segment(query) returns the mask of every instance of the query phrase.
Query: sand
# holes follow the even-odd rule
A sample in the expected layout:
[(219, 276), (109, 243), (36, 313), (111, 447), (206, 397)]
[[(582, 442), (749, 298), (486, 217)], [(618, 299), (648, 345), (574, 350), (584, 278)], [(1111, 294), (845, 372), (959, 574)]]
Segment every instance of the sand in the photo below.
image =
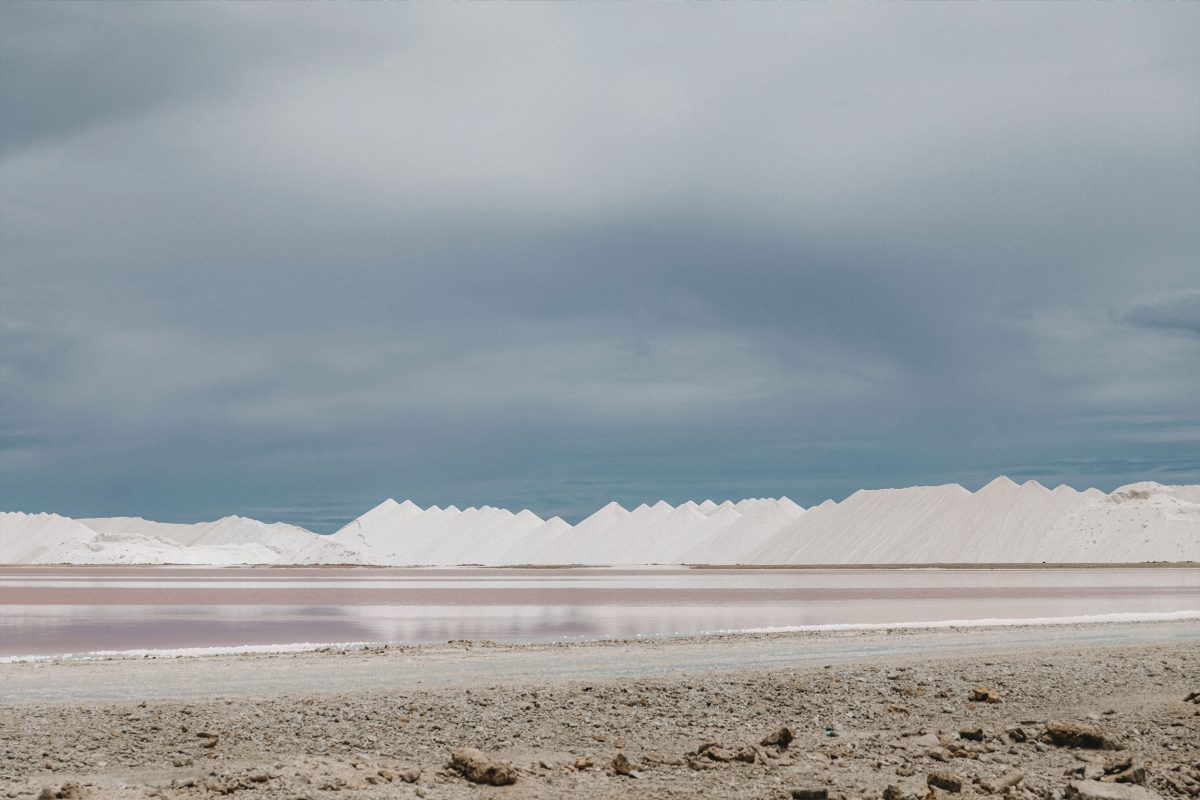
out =
[[(963, 630), (752, 635), (577, 645), (494, 646), (466, 643), (382, 650), (123, 661), (0, 664), (0, 786), (5, 796), (156, 797), (306, 797), (310, 798), (697, 797), (787, 798), (797, 789), (818, 797), (925, 798), (930, 780), (961, 791), (934, 790), (934, 796), (993, 794), (1059, 800), (1076, 780), (1122, 775), (1163, 798), (1200, 795), (1200, 706), (1184, 699), (1200, 689), (1200, 630), (1190, 622)], [(479, 787), (450, 766), (453, 750), (473, 746), (517, 779), (512, 785)], [(1094, 726), (1117, 750), (1078, 749), (1048, 741), (1055, 720)], [(760, 744), (783, 725), (796, 737), (787, 748)], [(1143, 788), (1123, 782), (1106, 788), (1129, 800)], [(989, 689), (1000, 703), (972, 701), (975, 688)]]

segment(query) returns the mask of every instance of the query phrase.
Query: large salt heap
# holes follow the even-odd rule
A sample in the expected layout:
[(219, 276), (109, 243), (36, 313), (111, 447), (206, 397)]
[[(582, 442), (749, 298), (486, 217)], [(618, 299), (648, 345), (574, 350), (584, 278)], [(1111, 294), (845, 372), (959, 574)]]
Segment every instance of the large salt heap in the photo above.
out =
[(437, 535), (415, 546), (401, 561), (416, 565), (461, 564), (496, 564), (500, 555), (508, 550), (516, 540), (542, 526), (545, 521), (527, 509), (515, 514), (505, 509), (486, 506), (481, 508), (468, 508), (454, 518), (453, 523), (439, 527)]
[(401, 503), (389, 498), (349, 523), (330, 537), (331, 540), (374, 560), (384, 560), (393, 555), (396, 548), (394, 532), (398, 530), (413, 519), (421, 515), (423, 510), (408, 499)]
[(781, 564), (991, 563), (1042, 562), (1046, 535), (1059, 519), (1094, 496), (1062, 486), (1052, 491), (1033, 481), (1018, 485), (1003, 475), (973, 494), (958, 484), (902, 489), (861, 490), (840, 503), (826, 503), (812, 509), (765, 541), (748, 557), (752, 563)]
[(495, 555), (495, 563), (499, 565), (521, 565), (550, 563), (542, 560), (528, 561), (529, 554), (546, 553), (552, 542), (557, 541), (559, 537), (573, 530), (572, 526), (560, 517), (556, 516), (517, 538), (506, 548)]
[(737, 515), (719, 527), (703, 536), (684, 552), (680, 560), (686, 563), (721, 564), (748, 564), (751, 556), (769, 538), (804, 513), (804, 509), (785, 497), (777, 500), (766, 499), (753, 501), (738, 511), (727, 507), (714, 512), (714, 516), (731, 512)]
[(572, 529), (564, 529), (549, 543), (519, 551), (520, 563), (541, 564), (576, 564), (637, 565), (695, 563), (739, 563), (739, 557), (750, 551), (749, 547), (804, 511), (787, 498), (743, 500), (739, 502), (688, 501), (675, 508), (663, 500), (628, 511), (612, 502)]
[(16, 512), (0, 512), (0, 563), (15, 564), (56, 563), (42, 560), (53, 554), (82, 547), (82, 543), (95, 537), (98, 533), (75, 520), (55, 514), (27, 514)]
[(973, 494), (955, 484), (898, 490), (859, 491), (841, 503), (823, 503), (771, 537), (750, 556), (751, 562), (779, 564), (1126, 562), (1165, 560), (1200, 560), (1200, 505), (1187, 501), (1191, 487), (1168, 488), (1146, 483), (1156, 500), (1147, 500), (1123, 487), (1109, 496), (1092, 488), (1081, 492), (1062, 485), (1051, 491), (1033, 481), (1018, 485), (1002, 476)]
[(596, 553), (610, 537), (633, 517), (633, 513), (614, 501), (609, 503), (576, 525), (563, 528), (545, 541), (537, 541), (529, 537), (507, 553), (513, 563), (532, 564), (585, 564), (606, 563), (593, 560)]
[(1155, 482), (1142, 482), (1121, 487), (1107, 496), (1098, 492), (1060, 518), (1045, 536), (1041, 553), (1047, 562), (1075, 562), (1089, 560), (1081, 555), (1096, 554), (1105, 556), (1104, 561), (1128, 562), (1200, 560), (1200, 486), (1169, 487)]
[(520, 539), (543, 526), (544, 520), (526, 509), (516, 514), (507, 510), (488, 506), (461, 510), (452, 505), (444, 509), (434, 505), (424, 510), (407, 499), (401, 504), (390, 498), (328, 537), (341, 545), (359, 552), (367, 563), (386, 565), (419, 566), (450, 564), (494, 564)]

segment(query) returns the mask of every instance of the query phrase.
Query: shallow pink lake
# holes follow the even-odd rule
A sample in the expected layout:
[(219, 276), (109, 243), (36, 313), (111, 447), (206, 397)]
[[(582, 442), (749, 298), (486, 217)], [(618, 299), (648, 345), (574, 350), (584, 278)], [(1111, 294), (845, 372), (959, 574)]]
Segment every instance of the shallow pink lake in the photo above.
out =
[(97, 567), (0, 567), (0, 657), (311, 643), (379, 642), (414, 643), (462, 639), (526, 642), (692, 634), (749, 629), (1132, 615), (1153, 617), (1200, 610), (1200, 569), (748, 569), (726, 570), (650, 569), (456, 569)]

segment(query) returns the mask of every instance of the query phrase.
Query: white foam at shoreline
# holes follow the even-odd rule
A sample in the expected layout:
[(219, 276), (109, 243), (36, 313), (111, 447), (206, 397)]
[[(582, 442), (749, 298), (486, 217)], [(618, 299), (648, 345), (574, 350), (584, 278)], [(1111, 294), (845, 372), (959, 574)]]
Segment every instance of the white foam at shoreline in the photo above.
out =
[[(650, 638), (680, 638), (726, 635), (819, 632), (905, 630), (1102, 624), (1134, 622), (1164, 622), (1200, 620), (1200, 609), (1170, 612), (1120, 613), (1037, 618), (992, 618), (888, 623), (849, 623), (708, 630), (692, 634), (638, 634), (627, 639), (570, 637), (571, 642), (642, 640)], [(327, 648), (333, 650), (352, 650), (386, 646), (399, 648), (421, 646), (417, 643), (360, 641), (332, 643), (303, 643), (221, 646), (167, 649), (138, 649), (67, 654), (0, 656), (0, 664), (40, 662), (67, 660), (136, 660), (146, 658), (181, 658), (238, 655), (262, 655), (313, 652)], [(545, 641), (551, 643), (568, 640), (559, 638)]]
[(1136, 612), (1037, 618), (988, 618), (886, 623), (840, 623), (794, 626), (781, 626), (702, 631), (702, 635), (746, 634), (873, 630), (940, 629), (967, 627), (996, 627), (1115, 623), (1120, 622), (1156, 622), (1200, 620), (1200, 609), (1170, 612)]
[(402, 646), (396, 642), (358, 642), (323, 643), (315, 642), (280, 644), (257, 644), (165, 649), (142, 649), (94, 651), (78, 653), (0, 657), (0, 664), (68, 660), (135, 660), (145, 658), (178, 658), (235, 655), (260, 655), (302, 652), (311, 652), (326, 648), (337, 650), (358, 649), (383, 646)]

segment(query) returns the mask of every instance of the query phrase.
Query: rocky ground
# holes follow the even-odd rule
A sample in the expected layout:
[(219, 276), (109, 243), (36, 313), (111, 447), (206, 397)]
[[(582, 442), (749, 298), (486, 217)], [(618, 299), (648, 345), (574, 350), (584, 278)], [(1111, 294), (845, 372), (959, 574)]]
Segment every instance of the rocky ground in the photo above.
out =
[[(1200, 645), (1179, 643), (937, 658), (752, 671), (727, 670), (620, 681), (397, 692), (313, 693), (245, 699), (0, 706), (0, 798), (194, 798), (229, 795), (241, 798), (404, 798), (700, 797), (911, 800), (959, 795), (1007, 795), (1015, 800), (1135, 800), (1200, 797), (1200, 696)], [(355, 657), (406, 658), (406, 654), (389, 651)], [(339, 654), (328, 653), (329, 669), (337, 670)]]

